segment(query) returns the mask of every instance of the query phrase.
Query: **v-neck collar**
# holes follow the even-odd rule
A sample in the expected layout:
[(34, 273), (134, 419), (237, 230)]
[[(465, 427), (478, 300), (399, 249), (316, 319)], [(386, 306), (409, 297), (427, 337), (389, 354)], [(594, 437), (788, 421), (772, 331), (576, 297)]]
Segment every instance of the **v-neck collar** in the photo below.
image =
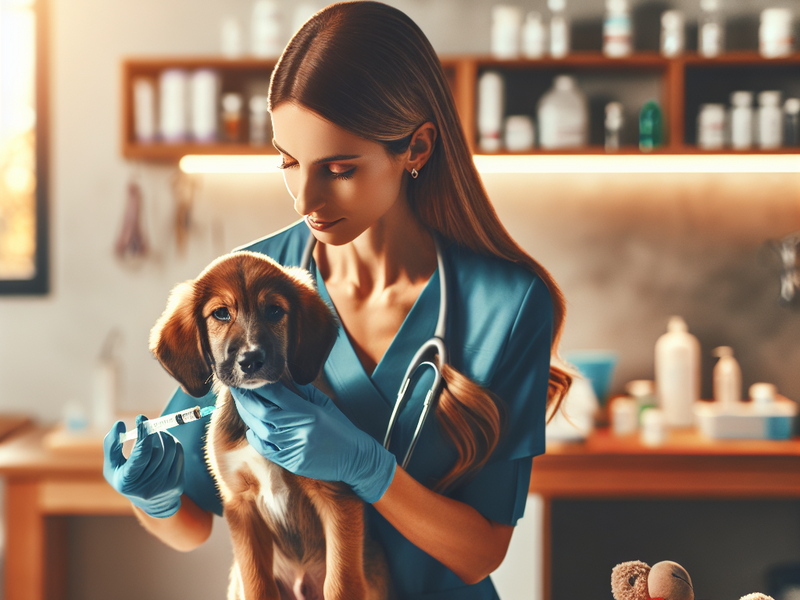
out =
[[(438, 266), (416, 300), (371, 376), (364, 369), (344, 329), (340, 326), (337, 340), (325, 366), (325, 372), (337, 396), (339, 408), (358, 426), (378, 439), (382, 439), (404, 374), (418, 348), (434, 334), (437, 319), (440, 294)], [(315, 262), (313, 266), (320, 295), (332, 308), (336, 310)]]

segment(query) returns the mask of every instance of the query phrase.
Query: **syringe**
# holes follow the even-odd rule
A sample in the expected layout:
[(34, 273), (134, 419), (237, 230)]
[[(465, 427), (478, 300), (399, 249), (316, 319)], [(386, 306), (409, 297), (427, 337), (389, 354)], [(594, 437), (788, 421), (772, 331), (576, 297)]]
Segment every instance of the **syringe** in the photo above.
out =
[[(148, 435), (197, 420), (213, 413), (216, 407), (212, 405), (202, 408), (198, 406), (143, 422), (147, 434)], [(138, 428), (134, 427), (132, 430), (119, 434), (119, 439), (120, 443), (130, 440), (134, 440), (138, 438)]]

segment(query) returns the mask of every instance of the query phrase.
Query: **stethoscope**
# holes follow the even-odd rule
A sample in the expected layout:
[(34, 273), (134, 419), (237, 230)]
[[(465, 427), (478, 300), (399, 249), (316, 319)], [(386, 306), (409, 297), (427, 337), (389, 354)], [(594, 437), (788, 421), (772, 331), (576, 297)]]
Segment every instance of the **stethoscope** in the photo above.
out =
[[(435, 244), (440, 282), (440, 301), (438, 319), (434, 335), (419, 348), (407, 369), (391, 415), (383, 443), (384, 447), (388, 449), (395, 426), (401, 410), (407, 401), (407, 394), (410, 383), (419, 368), (426, 367), (434, 370), (434, 380), (425, 398), (420, 416), (409, 446), (401, 465), (405, 470), (407, 466), (429, 413), (435, 406), (444, 383), (440, 367), (436, 365), (435, 357), (437, 353), (439, 366), (446, 364), (448, 359), (447, 351), (444, 340), (446, 331), (447, 309), (447, 276), (439, 237), (434, 232), (433, 239)], [(310, 235), (303, 252), (300, 267), (310, 271), (312, 255), (317, 239)]]

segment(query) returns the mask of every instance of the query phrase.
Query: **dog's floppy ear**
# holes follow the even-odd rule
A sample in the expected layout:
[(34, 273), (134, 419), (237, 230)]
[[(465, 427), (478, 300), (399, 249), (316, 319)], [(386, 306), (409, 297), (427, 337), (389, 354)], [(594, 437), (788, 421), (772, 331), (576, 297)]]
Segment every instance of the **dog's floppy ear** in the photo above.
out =
[(170, 296), (167, 307), (151, 331), (150, 340), (150, 349), (162, 365), (180, 384), (186, 392), (195, 397), (203, 397), (211, 387), (210, 379), (211, 369), (202, 352), (200, 341), (200, 334), (194, 312), (194, 281), (187, 281), (175, 287)]
[(331, 310), (318, 294), (311, 284), (305, 285), (297, 285), (298, 301), (291, 314), (292, 320), (292, 334), (290, 338), (287, 363), (292, 378), (296, 383), (303, 385), (313, 382), (321, 370), (336, 340), (338, 329), (337, 321)]

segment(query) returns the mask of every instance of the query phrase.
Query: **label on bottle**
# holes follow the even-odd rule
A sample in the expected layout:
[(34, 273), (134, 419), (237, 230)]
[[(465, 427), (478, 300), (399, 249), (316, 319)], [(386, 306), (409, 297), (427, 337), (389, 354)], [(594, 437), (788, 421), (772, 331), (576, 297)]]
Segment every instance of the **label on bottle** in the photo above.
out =
[(619, 15), (607, 17), (604, 23), (603, 38), (603, 48), (605, 56), (615, 57), (628, 56), (632, 51), (632, 31), (630, 19), (627, 15)]

